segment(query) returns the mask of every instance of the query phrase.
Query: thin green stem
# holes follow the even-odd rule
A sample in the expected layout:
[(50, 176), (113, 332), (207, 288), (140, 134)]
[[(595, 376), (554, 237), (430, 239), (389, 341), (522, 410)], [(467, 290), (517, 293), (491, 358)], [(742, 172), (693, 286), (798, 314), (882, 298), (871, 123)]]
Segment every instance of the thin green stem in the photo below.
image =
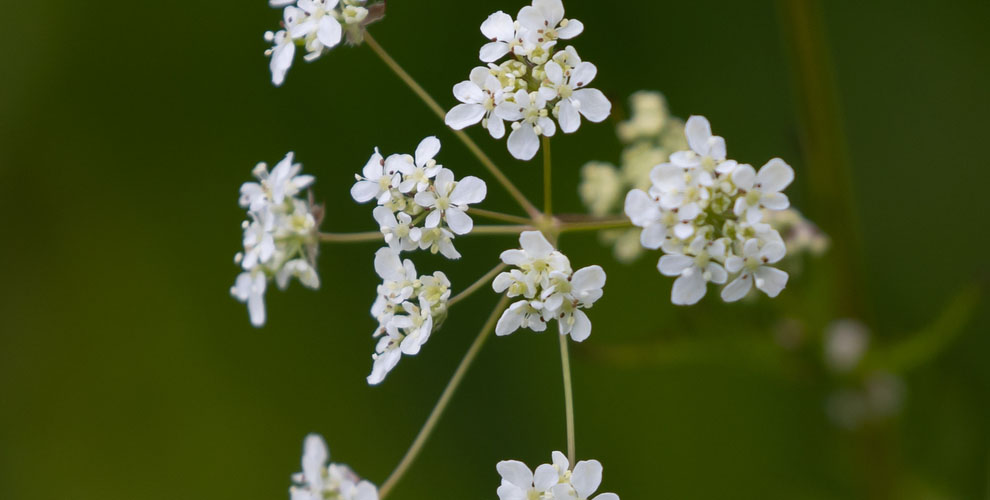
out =
[[(453, 130), (455, 135), (496, 179), (532, 218), (537, 218), (540, 214), (538, 210), (505, 175), (499, 168), (480, 148), (467, 134), (460, 130)], [(445, 120), (446, 112), (384, 49), (369, 33), (365, 32), (364, 41), (379, 57), (433, 112), (441, 121)]]
[(543, 170), (544, 174), (543, 178), (544, 190), (544, 214), (548, 217), (552, 217), (552, 172), (551, 159), (550, 138), (546, 136), (541, 137), (542, 142), (544, 166)]
[(434, 408), (412, 444), (396, 468), (382, 485), (379, 494), (380, 500), (384, 500), (413, 463), (422, 449), (471, 365), (495, 326), (497, 320), (508, 304), (509, 297), (503, 296), (482, 327), (478, 335), (461, 361)]
[(633, 227), (632, 223), (628, 219), (620, 218), (614, 219), (606, 219), (594, 221), (566, 222), (561, 222), (558, 227), (561, 233), (567, 232), (586, 231), (595, 231), (608, 229), (627, 228)]
[(508, 267), (507, 264), (501, 263), (495, 267), (471, 285), (450, 299), (447, 303), (448, 308), (471, 295), (493, 279), (498, 274)]
[(318, 233), (319, 241), (333, 243), (350, 243), (376, 241), (383, 238), (382, 232), (377, 231), (371, 232), (345, 233)]
[(567, 452), (569, 463), (573, 466), (576, 462), (574, 411), (572, 381), (569, 358), (568, 347), (568, 337), (565, 335), (558, 335), (560, 344), (560, 353), (561, 357), (564, 389), (566, 427), (567, 437)]
[(524, 231), (533, 229), (533, 226), (526, 224), (528, 225), (515, 225), (493, 226), (484, 225), (482, 226), (474, 226), (470, 234), (476, 235), (491, 234), (518, 234)]
[(495, 220), (497, 220), (519, 224), (533, 224), (532, 220), (525, 217), (517, 216), (473, 207), (469, 207), (468, 213)]

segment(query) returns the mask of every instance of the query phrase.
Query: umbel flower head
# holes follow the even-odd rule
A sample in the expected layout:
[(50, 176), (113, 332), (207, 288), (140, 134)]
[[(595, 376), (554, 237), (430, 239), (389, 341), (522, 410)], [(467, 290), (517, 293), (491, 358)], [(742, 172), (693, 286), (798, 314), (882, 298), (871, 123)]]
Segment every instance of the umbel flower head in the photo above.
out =
[(600, 265), (587, 266), (573, 273), (568, 258), (553, 247), (540, 231), (525, 231), (520, 236), (521, 249), (507, 250), (500, 255), (503, 263), (517, 267), (510, 271), (500, 273), (493, 281), (493, 288), (496, 293), (504, 293), (511, 298), (518, 297), (522, 298), (509, 306), (498, 320), (495, 331), (497, 335), (508, 335), (522, 327), (539, 332), (544, 331), (548, 321), (557, 320), (560, 335), (570, 335), (574, 341), (581, 342), (591, 334), (591, 321), (582, 309), (590, 308), (602, 295), (606, 276)]
[(283, 9), (282, 30), (265, 32), (265, 40), (274, 45), (264, 53), (269, 57), (273, 83), (278, 87), (284, 82), (285, 76), (292, 64), (297, 46), (302, 46), (306, 51), (304, 58), (307, 62), (314, 61), (326, 52), (340, 44), (345, 36), (349, 43), (356, 44), (362, 41), (365, 26), (381, 18), (384, 11), (384, 3), (376, 4), (366, 7), (366, 0), (269, 0), (269, 6)]
[(289, 152), (269, 173), (265, 163), (259, 163), (252, 171), (258, 182), (246, 182), (241, 187), (240, 205), (247, 210), (248, 219), (242, 223), (244, 251), (236, 254), (235, 260), (243, 269), (230, 292), (239, 301), (247, 303), (252, 325), (261, 327), (266, 319), (264, 297), (268, 281), (274, 278), (279, 289), (285, 289), (294, 276), (307, 288), (317, 289), (320, 282), (314, 266), (318, 248), (316, 234), (320, 220), (313, 213), (318, 211), (310, 201), (301, 198), (300, 194), (314, 182), (314, 176), (299, 175), (302, 165), (293, 162), (293, 153)]
[(309, 434), (305, 439), (302, 460), (302, 472), (292, 475), (293, 486), (289, 489), (291, 500), (378, 500), (378, 490), (372, 483), (360, 479), (347, 465), (328, 463), (329, 453), (324, 439), (316, 434)]
[[(511, 130), (507, 143), (510, 153), (519, 160), (532, 160), (540, 146), (540, 136), (552, 137), (558, 128), (565, 133), (573, 133), (579, 128), (582, 117), (596, 123), (605, 120), (611, 112), (611, 104), (600, 90), (587, 88), (598, 71), (592, 63), (582, 61), (574, 47), (558, 47), (558, 41), (575, 37), (584, 30), (581, 22), (564, 18), (564, 8), (560, 0), (534, 0), (532, 5), (521, 8), (516, 19), (500, 11), (489, 16), (481, 26), (482, 34), (490, 41), (481, 48), (479, 58), (489, 66), (478, 66), (471, 71), (469, 79), (454, 86), (453, 94), (460, 103), (447, 114), (445, 121), (452, 128), (459, 130), (480, 122), (494, 138), (499, 139), (505, 135), (505, 121), (509, 121)], [(505, 56), (507, 60), (497, 64)]]
[(385, 159), (376, 148), (351, 189), (351, 196), (361, 204), (375, 199), (378, 204), (373, 213), (387, 244), (395, 251), (410, 251), (418, 248), (441, 254), (450, 259), (461, 257), (453, 245), (454, 236), (469, 234), (473, 227), (473, 221), (467, 214), (470, 205), (482, 202), (488, 193), (485, 181), (470, 175), (457, 182), (452, 171), (438, 164), (435, 159), (442, 145), (436, 137), (427, 137), (420, 142), (414, 156), (406, 154), (394, 154)]
[(690, 149), (673, 153), (669, 161), (655, 166), (650, 173), (651, 185), (648, 190), (632, 189), (625, 198), (625, 212), (634, 225), (643, 228), (640, 238), (642, 246), (649, 249), (662, 249), (665, 254), (658, 262), (658, 269), (664, 275), (676, 277), (671, 296), (673, 304), (687, 305), (696, 303), (706, 294), (707, 283), (726, 284), (720, 296), (727, 302), (742, 299), (754, 286), (774, 298), (786, 286), (788, 274), (772, 266), (786, 256), (786, 245), (778, 232), (766, 222), (766, 212), (787, 209), (790, 201), (780, 192), (792, 182), (794, 174), (790, 166), (778, 158), (772, 159), (758, 171), (752, 167), (727, 158), (725, 140), (712, 134), (708, 119), (693, 115), (686, 123), (685, 132)]
[(385, 377), (397, 364), (402, 355), (416, 355), (435, 329), (441, 325), (447, 314), (447, 303), (450, 297), (450, 283), (445, 274), (439, 271), (431, 275), (418, 276), (414, 264), (408, 259), (402, 262), (397, 251), (388, 246), (378, 250), (375, 256), (375, 270), (384, 282), (378, 287), (378, 295), (370, 311), (379, 323), (372, 336), (378, 339), (373, 359), (372, 373), (367, 377), (368, 384), (375, 385), (381, 383)]
[(578, 461), (571, 470), (569, 462), (565, 455), (558, 451), (553, 451), (551, 464), (541, 464), (533, 471), (522, 462), (514, 460), (499, 461), (496, 468), (501, 477), (501, 484), (497, 490), (499, 500), (525, 500), (532, 499), (555, 500), (619, 500), (618, 494), (610, 493), (603, 493), (593, 496), (602, 481), (603, 466), (596, 460)]

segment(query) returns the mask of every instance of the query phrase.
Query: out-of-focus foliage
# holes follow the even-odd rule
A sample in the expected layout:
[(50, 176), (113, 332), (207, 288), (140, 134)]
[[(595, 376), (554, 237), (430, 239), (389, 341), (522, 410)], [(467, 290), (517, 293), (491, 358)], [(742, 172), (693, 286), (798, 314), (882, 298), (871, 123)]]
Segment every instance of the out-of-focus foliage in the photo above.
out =
[[(332, 454), (377, 483), (389, 473), (418, 429), (496, 297), (483, 293), (458, 306), (425, 350), (378, 387), (366, 386), (373, 321), (366, 310), (374, 296), (373, 245), (324, 247), (318, 263), (324, 286), (316, 294), (296, 287), (268, 298), (268, 326), (256, 331), (228, 291), (238, 271), (231, 257), (241, 246), (237, 189), (257, 161), (277, 159), (290, 149), (316, 179), (315, 194), (328, 205), (324, 230), (375, 230), (369, 211), (350, 202), (347, 188), (375, 145), (389, 151), (410, 150), (426, 134), (444, 139), (443, 163), (467, 175), (486, 175), (443, 126), (366, 48), (340, 48), (313, 64), (299, 63), (281, 89), (271, 85), (262, 35), (279, 17), (261, 1), (208, 7), (195, 2), (112, 4), (57, 2), (6, 2), (6, 54), (0, 86), (0, 210), (4, 229), (0, 343), (0, 499), (285, 498), (307, 432), (326, 435)], [(578, 455), (608, 463), (604, 486), (626, 498), (977, 498), (987, 496), (990, 431), (990, 319), (984, 291), (987, 269), (978, 240), (988, 231), (983, 190), (990, 180), (983, 153), (990, 70), (982, 61), (990, 45), (987, 2), (827, 2), (824, 16), (852, 172), (852, 198), (862, 237), (858, 308), (871, 334), (864, 365), (895, 370), (904, 388), (898, 414), (848, 430), (832, 424), (825, 409), (831, 393), (860, 383), (861, 372), (836, 376), (822, 363), (825, 326), (845, 316), (832, 308), (830, 256), (805, 260), (779, 299), (727, 305), (710, 296), (692, 309), (669, 305), (669, 282), (646, 256), (625, 267), (593, 235), (565, 236), (560, 242), (576, 267), (607, 261), (608, 287), (595, 309), (595, 342), (574, 349)], [(707, 115), (740, 161), (759, 162), (777, 153), (796, 168), (792, 202), (812, 218), (828, 206), (811, 207), (792, 66), (782, 16), (773, 2), (627, 2), (621, 5), (567, 1), (568, 14), (585, 22), (581, 54), (599, 65), (595, 83), (616, 105), (612, 120), (555, 139), (555, 202), (565, 211), (580, 211), (578, 169), (589, 160), (617, 161), (622, 148), (615, 131), (631, 92), (660, 89), (675, 116)], [(511, 456), (534, 464), (565, 443), (556, 338), (530, 334), (490, 340), (424, 453), (393, 498), (430, 498), (439, 477), (449, 498), (494, 497), (497, 461)], [(455, 104), (449, 90), (476, 62), (480, 23), (493, 9), (516, 10), (522, 3), (390, 1), (386, 19), (371, 28), (376, 37), (445, 107)], [(487, 236), (463, 241), (460, 262), (430, 261), (460, 287), (472, 282), (513, 240)], [(473, 134), (534, 200), (540, 193), (538, 167), (510, 159), (503, 146), (476, 129)], [(505, 193), (491, 189), (490, 208), (514, 209)]]

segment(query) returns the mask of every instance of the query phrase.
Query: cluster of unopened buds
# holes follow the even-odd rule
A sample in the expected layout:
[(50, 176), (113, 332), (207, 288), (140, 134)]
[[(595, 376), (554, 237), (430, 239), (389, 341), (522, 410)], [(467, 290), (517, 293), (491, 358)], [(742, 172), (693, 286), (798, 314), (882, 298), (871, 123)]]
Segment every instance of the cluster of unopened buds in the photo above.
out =
[[(574, 462), (573, 408), (568, 343), (587, 341), (593, 328), (587, 312), (602, 296), (607, 274), (599, 264), (575, 269), (557, 246), (560, 235), (575, 231), (619, 232), (616, 255), (634, 256), (627, 241), (664, 252), (657, 266), (664, 275), (677, 276), (671, 300), (676, 304), (693, 304), (704, 296), (707, 282), (728, 283), (721, 295), (727, 301), (740, 300), (754, 285), (772, 297), (782, 291), (789, 275), (773, 267), (786, 253), (785, 242), (766, 216), (790, 205), (782, 190), (793, 180), (793, 170), (777, 158), (758, 170), (726, 158), (724, 139), (712, 135), (707, 119), (692, 116), (685, 125), (668, 115), (660, 94), (638, 93), (634, 99), (634, 115), (619, 126), (619, 136), (627, 146), (621, 170), (606, 164), (585, 165), (580, 193), (592, 214), (554, 216), (549, 181), (544, 187), (543, 211), (538, 210), (465, 132), (454, 133), (528, 215), (505, 214), (476, 207), (487, 197), (488, 183), (475, 176), (458, 177), (436, 161), (442, 145), (433, 135), (420, 141), (413, 154), (382, 154), (376, 147), (349, 191), (357, 203), (371, 203), (378, 230), (365, 233), (320, 233), (322, 209), (302, 194), (315, 180), (302, 174), (291, 153), (269, 173), (264, 163), (253, 170), (257, 181), (242, 185), (240, 204), (249, 212), (244, 227), (244, 249), (235, 259), (243, 269), (230, 293), (247, 305), (254, 326), (265, 324), (264, 290), (272, 278), (283, 289), (293, 276), (310, 289), (320, 286), (314, 263), (319, 243), (377, 242), (373, 268), (381, 279), (372, 307), (375, 347), (368, 384), (381, 384), (403, 356), (415, 356), (446, 320), (455, 304), (489, 285), (500, 298), (411, 448), (380, 490), (341, 464), (327, 464), (328, 454), (323, 438), (310, 434), (304, 443), (303, 472), (293, 477), (292, 500), (375, 500), (386, 497), (416, 457), (488, 334), (507, 335), (523, 327), (539, 333), (555, 324), (559, 336), (567, 414), (568, 458), (558, 451), (534, 472), (518, 461), (501, 461), (496, 468), (503, 480), (497, 490), (500, 500), (590, 500), (602, 481), (602, 466), (597, 460)], [(588, 87), (598, 73), (593, 63), (582, 61), (574, 47), (561, 45), (584, 31), (582, 22), (565, 18), (561, 0), (533, 0), (513, 17), (499, 10), (480, 25), (487, 42), (478, 53), (484, 65), (472, 69), (469, 79), (452, 87), (458, 103), (447, 114), (365, 30), (384, 15), (384, 3), (368, 4), (362, 0), (270, 0), (270, 6), (283, 8), (282, 30), (266, 33), (273, 83), (281, 85), (298, 46), (305, 47), (307, 61), (318, 58), (345, 39), (354, 45), (364, 42), (455, 131), (479, 123), (497, 140), (508, 133), (507, 148), (516, 159), (531, 160), (544, 147), (544, 179), (550, 179), (550, 136), (577, 131), (583, 119), (601, 123), (611, 114), (611, 104), (602, 92)], [(462, 258), (453, 241), (473, 233), (518, 237), (519, 247), (502, 251), (499, 264), (457, 294), (444, 271), (420, 275), (408, 254), (424, 250), (451, 259)], [(512, 225), (475, 225), (474, 216)], [(602, 493), (594, 500), (619, 500), (616, 494)], [(790, 227), (802, 227), (790, 217)]]

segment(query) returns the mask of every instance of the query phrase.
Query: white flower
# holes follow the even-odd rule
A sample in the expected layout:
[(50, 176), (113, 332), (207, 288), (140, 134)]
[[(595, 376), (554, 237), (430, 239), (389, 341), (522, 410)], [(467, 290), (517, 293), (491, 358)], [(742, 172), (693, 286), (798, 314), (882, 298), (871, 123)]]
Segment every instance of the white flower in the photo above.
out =
[(265, 40), (274, 46), (265, 53), (271, 58), (269, 63), (273, 84), (280, 87), (284, 82), (286, 73), (290, 69), (295, 53), (295, 43), (285, 30), (280, 30), (276, 32), (265, 32)]
[(267, 283), (267, 278), (263, 272), (249, 272), (245, 271), (238, 275), (236, 279), (235, 284), (231, 289), (231, 294), (239, 301), (248, 305), (248, 309), (251, 322), (256, 328), (264, 325), (266, 319), (264, 299), (264, 295)]
[(739, 165), (731, 174), (732, 181), (744, 194), (735, 200), (734, 213), (738, 216), (745, 216), (746, 220), (752, 224), (759, 222), (763, 215), (762, 209), (781, 210), (789, 208), (789, 200), (786, 195), (780, 192), (788, 186), (794, 179), (793, 169), (781, 159), (774, 158), (764, 165), (758, 173), (749, 165)]
[(308, 175), (298, 175), (303, 165), (294, 162), (294, 152), (289, 152), (269, 173), (265, 162), (258, 163), (252, 172), (259, 182), (246, 182), (241, 187), (240, 205), (252, 211), (260, 211), (267, 203), (282, 204), (286, 197), (293, 197), (309, 186), (315, 181), (315, 177)]
[(546, 330), (546, 321), (543, 316), (544, 312), (542, 302), (535, 300), (524, 300), (513, 303), (509, 306), (499, 319), (496, 325), (495, 333), (499, 336), (509, 335), (520, 328), (527, 328), (537, 332), (541, 332)]
[(580, 62), (573, 68), (566, 71), (555, 61), (548, 61), (544, 68), (552, 90), (560, 100), (557, 105), (556, 114), (561, 130), (566, 133), (573, 133), (579, 128), (582, 115), (593, 122), (600, 122), (605, 120), (611, 112), (611, 104), (600, 90), (583, 88), (595, 78), (598, 69), (590, 62)]
[(289, 489), (291, 500), (323, 500), (329, 498), (337, 500), (378, 500), (377, 487), (365, 480), (360, 480), (356, 474), (346, 465), (326, 463), (329, 457), (327, 446), (322, 437), (316, 434), (309, 434), (304, 441), (304, 450), (302, 460), (302, 472), (293, 475), (294, 485)]
[(437, 175), (433, 186), (434, 190), (423, 191), (416, 194), (415, 201), (418, 205), (431, 210), (425, 221), (427, 228), (435, 228), (439, 226), (442, 218), (453, 233), (461, 235), (469, 233), (473, 227), (473, 220), (465, 213), (469, 205), (483, 201), (487, 193), (486, 184), (481, 179), (471, 176), (466, 177), (455, 183), (453, 174), (449, 169), (441, 168)]
[[(503, 263), (517, 267), (531, 278), (534, 283), (542, 287), (549, 286), (549, 274), (554, 271), (564, 272), (568, 275), (571, 271), (569, 259), (553, 247), (542, 233), (538, 231), (525, 231), (520, 234), (519, 242), (522, 248), (503, 251), (500, 256)], [(504, 290), (496, 289), (497, 294)]]
[[(601, 484), (603, 467), (597, 460), (578, 461), (571, 471), (567, 458), (558, 450), (552, 453), (552, 464), (542, 464), (532, 471), (523, 463), (515, 460), (506, 460), (498, 463), (496, 469), (501, 477), (501, 483), (497, 491), (500, 500), (535, 500), (542, 499), (565, 500), (587, 500), (592, 496)], [(595, 500), (620, 500), (614, 493), (603, 493), (594, 497)]]
[(380, 226), (380, 230), (384, 236), (385, 242), (392, 248), (399, 251), (408, 251), (418, 248), (419, 244), (415, 236), (419, 235), (419, 231), (413, 231), (412, 224), (412, 217), (404, 212), (395, 213), (390, 208), (383, 206), (377, 206), (373, 211), (373, 216)]
[(564, 18), (564, 8), (561, 0), (533, 0), (532, 5), (523, 7), (519, 12), (517, 17), (521, 26), (527, 30), (527, 36), (538, 42), (545, 40), (570, 39), (580, 34), (583, 30), (583, 24), (577, 20), (569, 20)]
[(514, 460), (508, 460), (497, 463), (496, 468), (501, 477), (501, 484), (497, 491), (500, 500), (514, 500), (537, 499), (548, 493), (553, 486), (558, 483), (559, 477), (557, 472), (551, 465), (545, 464), (538, 467), (535, 475), (524, 463)]
[(723, 138), (712, 134), (709, 121), (704, 116), (690, 116), (685, 125), (685, 133), (690, 150), (678, 152), (671, 155), (671, 162), (681, 167), (690, 168), (704, 166), (708, 170), (726, 159), (726, 144)]
[(242, 255), (241, 264), (244, 270), (252, 270), (260, 264), (268, 263), (274, 256), (276, 252), (274, 234), (274, 217), (267, 209), (261, 212), (252, 212), (248, 214), (253, 220), (246, 224), (243, 237), (243, 244), (245, 251)]
[(534, 157), (540, 146), (539, 135), (550, 137), (555, 134), (556, 127), (553, 121), (548, 117), (546, 92), (534, 92), (530, 93), (524, 90), (519, 90), (514, 94), (512, 102), (506, 101), (498, 105), (495, 111), (500, 118), (513, 122), (512, 129), (507, 142), (508, 148), (513, 157), (522, 160), (529, 160)]
[(417, 147), (414, 158), (407, 155), (391, 155), (386, 161), (386, 170), (397, 171), (402, 174), (402, 180), (398, 187), (399, 191), (405, 194), (413, 191), (422, 192), (430, 186), (430, 182), (442, 168), (434, 159), (441, 147), (439, 140), (432, 136), (423, 139)]
[(484, 36), (491, 41), (480, 48), (479, 57), (481, 61), (489, 63), (494, 62), (510, 52), (517, 46), (515, 25), (512, 17), (501, 11), (499, 11), (489, 16), (482, 24), (481, 29)]
[(505, 128), (503, 120), (495, 114), (496, 107), (504, 101), (504, 91), (497, 77), (487, 67), (476, 67), (471, 71), (469, 80), (458, 83), (453, 89), (454, 96), (462, 103), (457, 105), (448, 112), (445, 118), (445, 124), (456, 130), (460, 130), (481, 121), (492, 137), (498, 140), (504, 136)]
[(393, 303), (400, 304), (413, 295), (416, 276), (416, 270), (411, 260), (402, 261), (396, 251), (387, 247), (378, 250), (375, 255), (374, 266), (376, 272), (383, 280), (383, 284), (379, 288), (379, 293)]
[[(571, 472), (569, 481), (557, 485), (552, 488), (554, 499), (567, 500), (565, 499), (584, 500), (590, 499), (600, 485), (602, 480), (603, 467), (598, 460), (578, 461)], [(593, 500), (620, 500), (615, 493), (603, 493), (595, 496)]]
[(355, 176), (357, 181), (350, 190), (351, 195), (356, 202), (363, 203), (376, 198), (379, 204), (384, 204), (390, 200), (392, 189), (398, 187), (400, 180), (400, 176), (397, 171), (389, 169), (376, 147), (375, 151), (361, 171), (364, 176)]
[(696, 303), (705, 295), (708, 281), (718, 284), (725, 283), (728, 276), (726, 270), (718, 261), (726, 258), (726, 249), (724, 241), (720, 239), (709, 243), (703, 236), (694, 239), (688, 249), (689, 255), (670, 254), (662, 256), (658, 263), (658, 271), (667, 276), (678, 276), (673, 285), (671, 297), (673, 303), (679, 305), (691, 305)]
[(743, 298), (751, 289), (755, 281), (756, 287), (763, 291), (770, 297), (776, 297), (786, 285), (788, 278), (788, 273), (769, 266), (781, 260), (787, 252), (784, 246), (780, 241), (772, 241), (761, 244), (760, 239), (752, 238), (745, 242), (742, 256), (731, 256), (726, 259), (726, 268), (730, 272), (742, 272), (739, 276), (724, 288), (721, 295), (724, 301), (732, 302)]
[(427, 250), (434, 254), (439, 253), (445, 257), (454, 260), (459, 259), (461, 255), (452, 244), (454, 234), (449, 230), (442, 227), (435, 227), (433, 228), (415, 228), (411, 230), (410, 236), (419, 242), (420, 249)]

